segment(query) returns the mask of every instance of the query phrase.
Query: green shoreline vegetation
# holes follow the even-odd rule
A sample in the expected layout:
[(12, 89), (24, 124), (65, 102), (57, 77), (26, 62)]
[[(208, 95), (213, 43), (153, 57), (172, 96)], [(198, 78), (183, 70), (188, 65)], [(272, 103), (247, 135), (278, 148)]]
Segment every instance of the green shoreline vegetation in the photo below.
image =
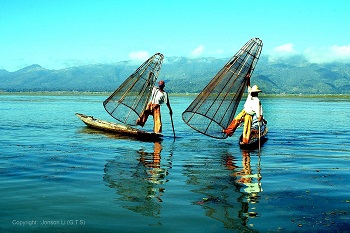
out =
[[(83, 95), (102, 96), (108, 96), (112, 94), (114, 92), (100, 92), (78, 91), (36, 91), (30, 92), (32, 91), (14, 92), (0, 91), (0, 95), (14, 95), (37, 96), (46, 96), (44, 95), (51, 96), (79, 96)], [(267, 94), (261, 93), (260, 96), (264, 98), (277, 98), (275, 97), (284, 98), (288, 98), (292, 97), (297, 98), (350, 98), (350, 94), (289, 94), (285, 93), (279, 94)], [(196, 96), (200, 93), (171, 93), (167, 92), (172, 96), (177, 96), (181, 97), (190, 96)]]

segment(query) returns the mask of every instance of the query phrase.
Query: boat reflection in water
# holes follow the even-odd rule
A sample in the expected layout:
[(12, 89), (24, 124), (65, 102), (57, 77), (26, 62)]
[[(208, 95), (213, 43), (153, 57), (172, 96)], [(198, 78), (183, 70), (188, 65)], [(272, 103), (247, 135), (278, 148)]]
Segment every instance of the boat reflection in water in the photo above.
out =
[(163, 159), (166, 164), (162, 163), (161, 153), (162, 149), (162, 146), (160, 142), (154, 142), (153, 152), (148, 152), (143, 149), (136, 151), (138, 155), (136, 160), (134, 156), (129, 155), (128, 151), (125, 150), (126, 156), (119, 156), (114, 159), (109, 161), (105, 166), (105, 171), (104, 180), (110, 187), (115, 189), (117, 194), (119, 195), (118, 200), (122, 201), (122, 207), (146, 216), (160, 217), (161, 209), (162, 196), (165, 190), (164, 185), (168, 181), (166, 177), (171, 166), (171, 159), (172, 155), (170, 154), (169, 158)]
[(254, 232), (254, 225), (249, 220), (259, 216), (255, 205), (259, 202), (259, 192), (262, 191), (261, 186), (260, 163), (258, 161), (257, 170), (254, 170), (251, 164), (251, 160), (249, 151), (242, 151), (242, 168), (237, 163), (237, 158), (228, 152), (222, 152), (220, 164), (214, 161), (210, 162), (207, 157), (205, 165), (187, 165), (187, 170), (185, 175), (189, 177), (188, 182), (198, 187), (191, 191), (202, 195), (202, 199), (197, 200), (193, 204), (202, 206), (207, 216), (223, 223), (225, 228), (234, 230)]
[[(161, 163), (161, 154), (162, 146), (160, 142), (155, 142), (154, 145), (154, 152), (152, 153), (147, 152), (142, 149), (137, 152), (140, 154), (140, 161), (145, 168), (145, 171), (147, 174), (146, 180), (153, 184), (163, 184), (168, 181), (166, 177), (168, 174), (168, 169), (164, 168), (162, 168)], [(162, 202), (161, 197), (161, 196), (164, 191), (163, 187), (158, 189), (159, 190), (153, 190), (156, 192), (151, 195), (151, 196), (156, 198), (159, 200), (158, 201)]]
[(250, 152), (247, 150), (242, 150), (242, 169), (239, 171), (233, 173), (233, 176), (237, 178), (235, 181), (239, 186), (241, 192), (247, 194), (242, 196), (243, 200), (240, 200), (244, 203), (251, 204), (250, 210), (248, 204), (243, 212), (247, 217), (257, 217), (258, 213), (256, 212), (256, 208), (251, 205), (258, 203), (260, 197), (259, 193), (263, 191), (262, 189), (261, 182), (262, 176), (261, 178), (260, 159), (260, 155), (253, 157), (257, 159), (257, 170), (252, 169)]
[[(195, 206), (200, 206), (204, 211), (203, 218), (209, 217), (221, 223), (224, 228), (242, 232), (254, 232), (254, 226), (251, 220), (260, 216), (257, 210), (261, 191), (260, 161), (257, 156), (250, 156), (249, 151), (242, 151), (242, 167), (236, 157), (229, 153), (227, 148), (200, 153), (196, 151), (190, 152), (191, 156), (186, 157), (186, 160), (180, 161), (182, 175), (176, 178), (186, 182), (168, 182), (169, 172), (172, 167), (173, 153), (168, 151), (162, 153), (162, 146), (161, 142), (155, 142), (152, 148), (140, 149), (133, 152), (127, 149), (118, 151), (118, 155), (107, 161), (104, 171), (104, 180), (108, 186), (114, 190), (116, 194), (117, 205), (145, 216), (156, 218), (159, 224), (163, 224), (169, 214), (177, 215), (186, 210), (182, 208), (168, 210), (177, 204), (167, 203), (165, 196), (166, 188), (182, 195), (181, 206), (186, 206), (188, 202)], [(201, 213), (201, 209), (193, 208)], [(189, 219), (193, 220), (190, 214)]]

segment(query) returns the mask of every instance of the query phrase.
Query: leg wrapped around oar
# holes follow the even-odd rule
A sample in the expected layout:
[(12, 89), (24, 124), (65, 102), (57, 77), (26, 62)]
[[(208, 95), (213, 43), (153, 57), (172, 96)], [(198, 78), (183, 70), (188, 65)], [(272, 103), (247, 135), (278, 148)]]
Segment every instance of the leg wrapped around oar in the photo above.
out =
[(243, 137), (242, 142), (246, 144), (248, 144), (250, 139), (251, 131), (252, 120), (252, 116), (248, 114), (246, 114), (244, 118), (244, 122)]

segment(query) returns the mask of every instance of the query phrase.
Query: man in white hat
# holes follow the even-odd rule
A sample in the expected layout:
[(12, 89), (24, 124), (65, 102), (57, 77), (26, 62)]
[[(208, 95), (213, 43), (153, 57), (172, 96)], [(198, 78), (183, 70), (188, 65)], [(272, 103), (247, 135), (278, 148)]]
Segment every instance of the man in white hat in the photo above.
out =
[(261, 103), (258, 97), (258, 93), (262, 91), (258, 88), (257, 84), (250, 88), (250, 74), (245, 77), (249, 80), (247, 82), (248, 92), (248, 96), (246, 101), (244, 105), (244, 109), (236, 116), (227, 128), (222, 131), (229, 136), (232, 136), (239, 124), (244, 121), (243, 138), (243, 143), (248, 143), (250, 138), (252, 121), (253, 117), (257, 117), (258, 121), (261, 121), (263, 118), (263, 112)]

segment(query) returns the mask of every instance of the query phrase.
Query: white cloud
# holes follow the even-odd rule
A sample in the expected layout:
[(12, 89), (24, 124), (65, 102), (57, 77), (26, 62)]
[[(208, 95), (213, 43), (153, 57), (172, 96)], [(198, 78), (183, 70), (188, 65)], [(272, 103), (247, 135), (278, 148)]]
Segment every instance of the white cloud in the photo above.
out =
[(274, 52), (282, 55), (293, 54), (295, 53), (294, 45), (292, 43), (289, 43), (285, 44), (278, 46), (273, 49)]
[(297, 54), (296, 50), (294, 48), (294, 44), (290, 43), (288, 43), (286, 44), (280, 45), (272, 49), (272, 50), (269, 55), (269, 61), (272, 62), (284, 57), (287, 57), (292, 56)]
[(341, 56), (346, 56), (347, 58), (350, 54), (350, 45), (340, 46), (335, 45), (331, 47), (331, 50), (337, 54)]
[(146, 51), (133, 51), (135, 52), (130, 52), (129, 54), (129, 58), (132, 60), (146, 60), (150, 57), (148, 52)]
[(269, 55), (269, 61), (274, 61), (286, 57), (296, 55), (303, 55), (309, 62), (314, 63), (321, 63), (342, 62), (350, 62), (350, 44), (341, 46), (335, 45), (328, 47), (310, 47), (305, 49), (302, 53), (298, 52), (294, 49), (294, 44), (288, 43), (275, 47)]
[(201, 56), (204, 50), (204, 46), (202, 45), (200, 45), (191, 52), (191, 57), (197, 57)]
[(341, 46), (335, 45), (332, 46), (327, 48), (307, 48), (304, 52), (305, 57), (307, 58), (309, 62), (314, 63), (319, 63), (340, 62), (350, 62), (350, 45)]

